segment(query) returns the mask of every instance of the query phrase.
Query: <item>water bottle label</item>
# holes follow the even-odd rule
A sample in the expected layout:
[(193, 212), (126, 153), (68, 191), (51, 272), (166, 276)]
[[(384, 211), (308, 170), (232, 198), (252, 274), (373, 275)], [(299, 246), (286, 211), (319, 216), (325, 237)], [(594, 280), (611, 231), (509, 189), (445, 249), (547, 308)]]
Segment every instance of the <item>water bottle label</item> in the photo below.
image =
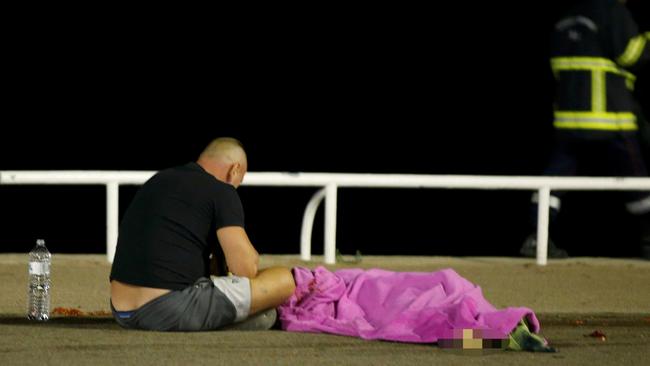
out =
[(35, 275), (46, 275), (50, 273), (49, 263), (33, 262), (29, 262), (29, 273)]

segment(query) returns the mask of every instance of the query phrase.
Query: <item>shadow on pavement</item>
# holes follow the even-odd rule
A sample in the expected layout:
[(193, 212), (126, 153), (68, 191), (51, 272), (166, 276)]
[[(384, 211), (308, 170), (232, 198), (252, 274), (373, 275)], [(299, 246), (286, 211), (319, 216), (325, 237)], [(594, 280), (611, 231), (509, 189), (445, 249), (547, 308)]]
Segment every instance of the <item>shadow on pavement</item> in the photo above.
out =
[(113, 318), (107, 317), (54, 317), (46, 322), (38, 322), (30, 320), (24, 317), (12, 316), (0, 316), (0, 325), (8, 325), (32, 327), (41, 327), (45, 326), (50, 327), (71, 328), (88, 329), (94, 329), (111, 330), (109, 329), (121, 330), (122, 328), (115, 322)]

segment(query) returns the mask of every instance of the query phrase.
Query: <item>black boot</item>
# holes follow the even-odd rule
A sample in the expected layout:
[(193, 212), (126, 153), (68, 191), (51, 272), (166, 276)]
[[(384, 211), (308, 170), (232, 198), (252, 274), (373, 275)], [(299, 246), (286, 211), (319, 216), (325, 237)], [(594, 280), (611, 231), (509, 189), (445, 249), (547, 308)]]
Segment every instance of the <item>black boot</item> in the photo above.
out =
[(647, 213), (639, 217), (640, 227), (640, 253), (641, 257), (645, 259), (650, 260), (650, 213)]
[[(525, 240), (520, 250), (520, 254), (525, 257), (534, 258), (537, 256), (537, 234), (530, 234)], [(562, 258), (568, 258), (568, 253), (563, 249), (556, 247), (553, 241), (549, 237), (548, 242), (548, 247), (547, 254), (549, 258), (559, 259)]]
[(642, 258), (647, 259), (645, 260), (650, 260), (650, 243), (642, 243), (641, 248), (641, 254)]

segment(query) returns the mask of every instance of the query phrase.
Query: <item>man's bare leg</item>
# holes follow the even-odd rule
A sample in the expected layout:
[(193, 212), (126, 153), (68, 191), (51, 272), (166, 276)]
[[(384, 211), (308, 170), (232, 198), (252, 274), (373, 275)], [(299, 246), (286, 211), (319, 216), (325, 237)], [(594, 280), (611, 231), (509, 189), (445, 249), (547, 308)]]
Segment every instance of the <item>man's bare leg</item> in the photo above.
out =
[(283, 267), (273, 267), (258, 271), (257, 277), (251, 279), (251, 304), (250, 315), (254, 314), (264, 310), (274, 308), (284, 303), (295, 291), (295, 283), (291, 269)]

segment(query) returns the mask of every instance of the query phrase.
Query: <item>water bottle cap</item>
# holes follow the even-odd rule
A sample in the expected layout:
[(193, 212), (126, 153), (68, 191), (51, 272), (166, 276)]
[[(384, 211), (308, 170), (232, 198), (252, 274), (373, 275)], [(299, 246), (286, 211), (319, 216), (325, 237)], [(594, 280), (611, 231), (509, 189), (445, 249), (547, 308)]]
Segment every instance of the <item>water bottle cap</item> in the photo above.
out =
[(45, 240), (43, 239), (38, 239), (37, 238), (36, 243), (38, 246), (42, 246), (45, 245)]

